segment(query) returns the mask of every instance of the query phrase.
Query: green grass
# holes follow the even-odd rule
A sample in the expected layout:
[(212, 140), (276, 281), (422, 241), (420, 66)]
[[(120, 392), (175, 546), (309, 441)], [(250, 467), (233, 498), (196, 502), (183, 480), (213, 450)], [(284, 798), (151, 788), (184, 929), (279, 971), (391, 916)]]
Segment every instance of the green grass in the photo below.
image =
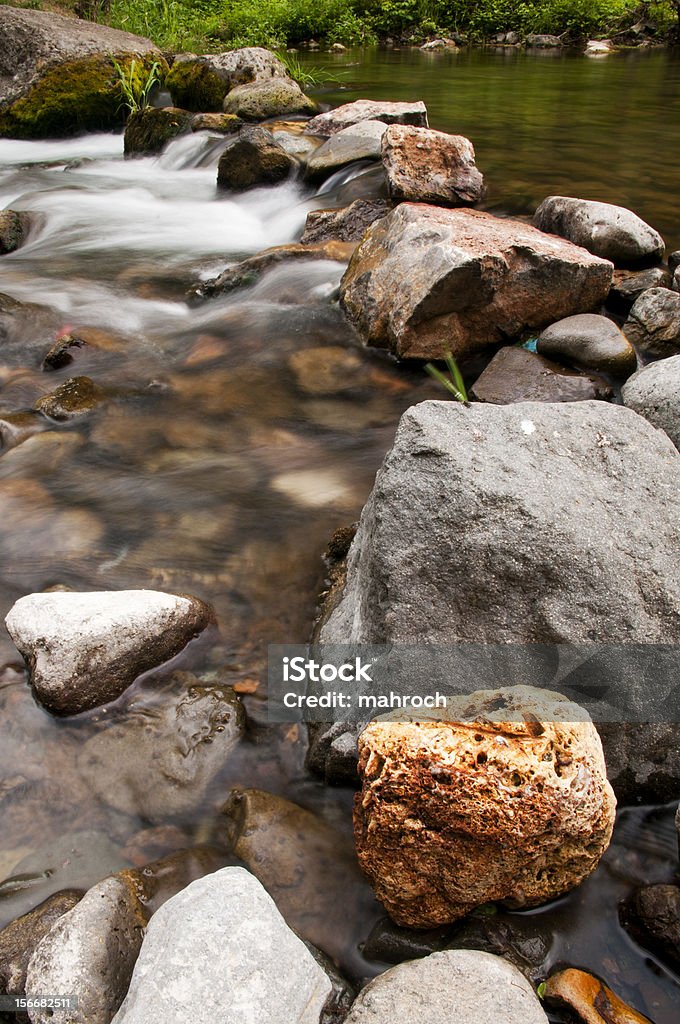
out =
[(150, 97), (153, 90), (161, 81), (160, 66), (159, 61), (154, 61), (148, 70), (138, 70), (137, 61), (132, 59), (127, 69), (121, 66), (112, 55), (111, 59), (115, 74), (115, 84), (121, 93), (121, 107), (126, 108), (129, 114), (134, 114), (150, 106)]
[(456, 361), (451, 352), (447, 352), (444, 357), (449, 373), (448, 377), (436, 367), (433, 363), (429, 362), (424, 367), (427, 373), (437, 381), (459, 402), (465, 405), (469, 405), (469, 399), (463, 377)]

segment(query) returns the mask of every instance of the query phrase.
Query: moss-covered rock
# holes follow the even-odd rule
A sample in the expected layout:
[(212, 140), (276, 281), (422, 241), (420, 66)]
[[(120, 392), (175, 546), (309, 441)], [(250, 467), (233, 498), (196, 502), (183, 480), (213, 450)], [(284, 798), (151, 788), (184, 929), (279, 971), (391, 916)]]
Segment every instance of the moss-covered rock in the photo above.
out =
[(174, 105), (197, 112), (221, 112), (224, 98), (233, 88), (249, 83), (269, 81), (273, 79), (291, 81), (285, 66), (275, 54), (268, 50), (258, 47), (246, 47), (218, 54), (195, 55), (187, 54), (177, 57), (166, 80)]
[(239, 130), (243, 123), (241, 119), (234, 115), (222, 113), (198, 113), (193, 115), (191, 123), (192, 132), (205, 131), (210, 131), (225, 135), (233, 134)]
[(0, 254), (7, 254), (16, 250), (24, 242), (29, 226), (29, 219), (28, 214), (7, 209), (0, 211)]
[(172, 107), (164, 108), (149, 107), (132, 114), (126, 123), (124, 142), (125, 155), (157, 154), (162, 151), (167, 142), (179, 135), (190, 133), (193, 115), (187, 111)]
[(170, 70), (165, 82), (166, 87), (170, 92), (173, 103), (177, 106), (195, 112), (221, 112), (223, 100), (228, 88), (227, 84), (213, 71), (209, 65), (200, 59), (177, 60)]
[(248, 121), (259, 121), (270, 118), (293, 114), (312, 115), (318, 113), (318, 108), (314, 102), (304, 94), (298, 85), (292, 79), (272, 79), (238, 86), (232, 89), (224, 99), (223, 108), (225, 112), (234, 114)]

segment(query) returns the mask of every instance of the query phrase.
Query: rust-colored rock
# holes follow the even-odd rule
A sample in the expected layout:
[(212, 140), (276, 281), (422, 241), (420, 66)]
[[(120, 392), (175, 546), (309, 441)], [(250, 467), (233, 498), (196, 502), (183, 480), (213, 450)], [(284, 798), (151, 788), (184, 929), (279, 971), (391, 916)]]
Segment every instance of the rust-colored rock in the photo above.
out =
[(457, 358), (520, 336), (527, 330), (538, 330), (564, 317), (597, 308), (607, 296), (612, 279), (613, 265), (565, 240), (545, 234), (521, 222), (471, 210), (453, 210), (422, 204), (404, 203), (370, 227), (357, 248), (341, 283), (341, 304), (367, 344), (391, 349), (398, 357), (441, 358), (449, 349)]
[(355, 837), (359, 862), (391, 917), (400, 925), (427, 928), (457, 920), (484, 902), (499, 901), (514, 908), (535, 906), (571, 890), (592, 872), (609, 843), (614, 821), (615, 799), (607, 778), (600, 739), (586, 712), (560, 695), (525, 686), (492, 691), (481, 691), (451, 700), (447, 709), (408, 720), (387, 716), (370, 723), (359, 738), (361, 789), (354, 802)]
[(559, 1005), (568, 1007), (585, 1024), (651, 1024), (650, 1020), (626, 1004), (607, 986), (597, 978), (584, 971), (570, 968), (561, 971), (549, 978), (545, 985), (544, 998)]
[(472, 205), (482, 199), (485, 193), (483, 176), (476, 166), (473, 144), (465, 137), (427, 129), (403, 125), (391, 125), (382, 137), (382, 157), (389, 193), (393, 199), (431, 203), (455, 207)]

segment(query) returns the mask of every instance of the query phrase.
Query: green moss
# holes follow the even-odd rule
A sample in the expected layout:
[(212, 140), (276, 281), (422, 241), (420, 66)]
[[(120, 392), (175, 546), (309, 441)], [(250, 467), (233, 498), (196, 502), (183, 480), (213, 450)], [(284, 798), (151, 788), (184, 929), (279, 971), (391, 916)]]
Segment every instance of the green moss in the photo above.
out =
[(167, 142), (179, 135), (191, 131), (191, 114), (175, 108), (167, 108), (159, 109), (150, 107), (130, 115), (126, 125), (124, 146), (126, 155), (161, 152)]
[[(116, 79), (112, 62), (108, 57), (94, 56), (65, 63), (49, 69), (27, 94), (0, 113), (0, 136), (29, 139), (36, 138), (59, 137), (84, 131), (111, 129), (124, 124), (127, 115)], [(137, 55), (115, 55), (119, 65), (129, 71), (131, 60), (136, 59), (135, 77), (145, 78), (157, 57), (153, 54)]]
[(173, 65), (166, 79), (166, 86), (170, 91), (173, 103), (179, 107), (196, 112), (218, 112), (222, 110), (222, 103), (227, 91), (227, 84), (201, 60), (194, 61), (181, 61)]

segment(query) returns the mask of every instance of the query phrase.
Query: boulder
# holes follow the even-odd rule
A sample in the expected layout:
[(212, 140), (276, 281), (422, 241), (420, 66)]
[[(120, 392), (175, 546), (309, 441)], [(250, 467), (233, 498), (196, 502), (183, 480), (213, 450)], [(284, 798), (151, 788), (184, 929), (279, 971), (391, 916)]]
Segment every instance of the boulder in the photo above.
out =
[[(141, 944), (148, 916), (131, 881), (122, 877), (110, 877), (88, 891), (75, 907), (60, 917), (35, 949), (27, 968), (26, 991), (30, 994), (61, 995), (78, 994), (78, 1008), (68, 1010), (68, 1024), (109, 1024), (126, 993)], [(28, 1011), (32, 1024), (52, 1024), (55, 1013), (54, 1009), (37, 1007)]]
[(553, 196), (544, 200), (535, 212), (533, 223), (540, 230), (566, 238), (596, 255), (608, 260), (621, 267), (632, 267), (645, 266), (659, 261), (663, 256), (665, 244), (659, 233), (628, 209), (605, 203), (560, 196)]
[(607, 300), (607, 305), (617, 312), (627, 313), (638, 297), (645, 291), (651, 288), (672, 288), (672, 276), (668, 268), (661, 266), (638, 270), (615, 270), (611, 290)]
[(622, 400), (625, 405), (647, 419), (656, 427), (664, 431), (680, 450), (680, 354), (651, 364), (634, 374), (625, 384), (622, 391)]
[(60, 891), (49, 897), (32, 910), (13, 921), (0, 931), (0, 994), (24, 995), (26, 991), (26, 974), (29, 962), (36, 948), (59, 918), (72, 909), (80, 900), (83, 895), (82, 890), (65, 890)]
[(105, 130), (124, 123), (126, 114), (120, 89), (116, 87), (114, 61), (139, 84), (145, 81), (154, 62), (166, 67), (160, 52), (150, 40), (88, 21), (65, 17), (49, 12), (3, 6), (0, 11), (0, 135), (21, 138), (55, 137), (81, 131)]
[(71, 420), (86, 415), (107, 400), (107, 392), (88, 377), (81, 376), (68, 379), (58, 386), (56, 390), (41, 397), (35, 404), (34, 409), (50, 419), (61, 421)]
[(305, 130), (306, 134), (327, 138), (348, 127), (366, 121), (376, 120), (388, 124), (405, 124), (420, 127), (428, 127), (427, 111), (422, 101), (412, 103), (371, 100), (356, 100), (319, 115), (308, 122)]
[(680, 250), (675, 250), (669, 254), (668, 261), (668, 265), (671, 272), (672, 273), (680, 267)]
[(76, 714), (115, 699), (141, 674), (160, 665), (176, 655), (214, 620), (212, 609), (196, 598), (140, 590), (96, 593), (54, 592), (28, 595), (15, 602), (5, 621), (10, 635), (29, 666), (34, 696), (52, 713), (60, 715)]
[(562, 47), (562, 42), (559, 36), (548, 34), (528, 34), (525, 40), (527, 47), (531, 48), (546, 49), (556, 49)]
[(292, 81), (284, 64), (273, 52), (259, 47), (247, 47), (222, 53), (202, 55), (184, 54), (176, 58), (166, 78), (165, 84), (175, 105), (194, 112), (220, 112), (225, 97), (230, 90), (241, 85), (257, 82), (267, 82), (273, 79)]
[(261, 884), (243, 868), (228, 867), (192, 883), (158, 910), (150, 921), (127, 995), (112, 1024), (205, 1024), (242, 1024), (246, 1020), (251, 1024), (319, 1024), (324, 1005), (332, 991), (331, 982), (300, 939), (289, 928)]
[(305, 244), (335, 240), (343, 242), (358, 242), (370, 225), (390, 212), (392, 205), (388, 200), (378, 199), (355, 199), (347, 208), (314, 210), (307, 215), (305, 229), (300, 241)]
[(595, 869), (611, 838), (616, 802), (608, 781), (599, 735), (585, 712), (559, 695), (529, 687), (520, 686), (498, 690), (486, 690), (450, 699), (445, 710), (419, 716), (417, 721), (394, 721), (388, 715), (370, 723), (359, 736), (359, 773), (362, 785), (353, 810), (358, 861), (391, 917), (401, 926), (429, 928), (459, 920), (480, 905), (500, 901), (513, 908), (536, 907), (573, 889)]
[(611, 388), (603, 380), (570, 371), (538, 354), (516, 347), (501, 348), (472, 386), (471, 393), (478, 401), (496, 404), (506, 404), (520, 402), (562, 402), (606, 399), (612, 396)]
[(543, 327), (565, 316), (594, 309), (605, 299), (611, 283), (612, 265), (563, 240), (552, 238), (523, 223), (471, 210), (449, 210), (429, 205), (404, 203), (369, 228), (352, 258), (341, 285), (341, 304), (367, 345), (390, 348), (398, 357), (441, 358), (450, 349), (457, 358)]
[(273, 78), (267, 81), (260, 81), (234, 87), (223, 100), (223, 112), (235, 115), (247, 121), (258, 121), (286, 115), (314, 115), (318, 109), (316, 103), (303, 93), (299, 85), (291, 79)]
[(381, 155), (381, 141), (388, 128), (382, 121), (370, 120), (358, 124), (350, 126), (334, 134), (322, 145), (311, 153), (305, 160), (305, 170), (307, 177), (313, 180), (324, 179), (340, 168), (359, 160), (379, 160)]
[(0, 211), (0, 256), (13, 252), (22, 245), (30, 227), (30, 219), (27, 213), (7, 209)]
[(103, 802), (120, 811), (154, 822), (190, 814), (205, 801), (210, 787), (240, 740), (244, 727), (244, 710), (238, 698), (228, 686), (204, 684), (191, 674), (177, 673), (173, 678), (178, 694), (161, 706), (132, 708), (122, 720), (97, 733), (86, 742), (78, 759), (79, 771), (89, 786)]
[(241, 129), (235, 141), (224, 150), (219, 160), (217, 180), (218, 186), (236, 190), (242, 190), (261, 185), (275, 184), (285, 180), (293, 174), (298, 165), (297, 160), (291, 156), (275, 140), (271, 132), (261, 127), (247, 126)]
[(630, 343), (616, 325), (606, 317), (594, 314), (580, 314), (561, 320), (545, 329), (538, 338), (537, 352), (544, 356), (620, 378), (628, 376), (638, 368), (636, 354)]
[(191, 120), (191, 129), (193, 132), (204, 131), (216, 132), (220, 134), (229, 135), (238, 131), (241, 127), (243, 123), (241, 119), (232, 114), (218, 113), (195, 113)]
[(443, 38), (437, 38), (421, 45), (419, 50), (427, 52), (451, 50), (457, 49), (457, 44), (453, 39)]
[(614, 52), (616, 48), (612, 41), (607, 39), (602, 40), (588, 40), (584, 51), (586, 56), (602, 56)]
[(662, 359), (680, 352), (680, 294), (665, 288), (651, 288), (641, 294), (635, 302), (623, 327), (623, 332), (630, 342), (644, 355)]
[(179, 135), (192, 131), (192, 115), (188, 112), (176, 107), (159, 108), (149, 107), (132, 114), (126, 124), (124, 136), (124, 151), (126, 155), (144, 155), (161, 153), (167, 142)]
[(382, 137), (382, 157), (390, 197), (396, 201), (410, 201), (457, 207), (471, 205), (481, 200), (485, 193), (483, 177), (475, 164), (475, 153), (472, 143), (465, 137), (427, 129), (401, 125), (391, 125)]
[(265, 272), (283, 263), (309, 261), (328, 260), (347, 264), (355, 247), (352, 243), (339, 242), (334, 241), (305, 244), (297, 243), (267, 249), (228, 268), (216, 278), (196, 285), (189, 293), (189, 299), (195, 301), (230, 293), (235, 290), (254, 285)]
[(677, 971), (680, 967), (680, 887), (672, 884), (657, 884), (643, 887), (635, 891), (620, 907), (621, 922), (631, 936), (645, 948), (657, 955)]
[(499, 1024), (548, 1024), (548, 1019), (531, 985), (516, 968), (498, 956), (474, 950), (450, 950), (432, 954), (424, 959), (407, 962), (392, 968), (376, 977), (363, 989), (353, 1005), (344, 1024), (419, 1024), (425, 1020), (429, 1024)]

